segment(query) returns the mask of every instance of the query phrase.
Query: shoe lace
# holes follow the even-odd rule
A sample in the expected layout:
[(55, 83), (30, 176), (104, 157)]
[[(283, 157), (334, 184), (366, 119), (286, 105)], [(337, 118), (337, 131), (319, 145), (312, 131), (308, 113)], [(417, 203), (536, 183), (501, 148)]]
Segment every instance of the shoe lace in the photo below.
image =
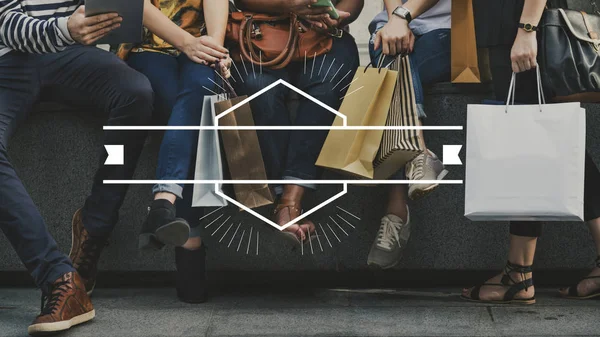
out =
[(383, 248), (388, 249), (396, 242), (400, 247), (400, 242), (399, 233), (402, 228), (403, 224), (390, 221), (384, 221), (380, 227), (377, 240), (377, 245)]
[(426, 158), (425, 154), (421, 154), (411, 161), (411, 166), (410, 179), (413, 180), (418, 180), (424, 177), (424, 170), (425, 160)]
[(88, 236), (82, 245), (82, 253), (79, 257), (77, 262), (78, 268), (77, 267), (78, 272), (81, 276), (85, 278), (89, 278), (93, 272), (97, 264), (101, 251), (108, 245), (108, 241), (103, 237), (96, 237)]
[(41, 304), (41, 315), (49, 315), (54, 313), (57, 309), (58, 303), (62, 297), (63, 293), (67, 292), (70, 288), (70, 280), (64, 281), (59, 281), (53, 284), (50, 295), (42, 295)]

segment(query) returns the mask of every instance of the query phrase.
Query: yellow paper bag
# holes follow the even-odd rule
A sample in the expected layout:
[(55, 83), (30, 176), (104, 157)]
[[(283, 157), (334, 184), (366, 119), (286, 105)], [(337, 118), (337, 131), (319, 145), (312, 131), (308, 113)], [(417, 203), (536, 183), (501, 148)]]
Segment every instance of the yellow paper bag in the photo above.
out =
[(452, 0), (451, 17), (452, 21), (451, 28), (451, 78), (453, 83), (481, 83), (481, 77), (478, 62), (478, 54), (476, 40), (473, 7), (473, 0)]
[[(386, 69), (378, 69), (359, 67), (354, 77), (353, 81), (341, 106), (339, 112), (347, 116), (347, 126), (385, 126), (398, 75), (397, 71)], [(373, 161), (379, 149), (383, 134), (383, 130), (331, 130), (328, 135), (315, 165), (336, 170), (356, 176), (372, 179), (374, 174)], [(343, 126), (343, 119), (338, 116), (333, 123), (334, 128)]]

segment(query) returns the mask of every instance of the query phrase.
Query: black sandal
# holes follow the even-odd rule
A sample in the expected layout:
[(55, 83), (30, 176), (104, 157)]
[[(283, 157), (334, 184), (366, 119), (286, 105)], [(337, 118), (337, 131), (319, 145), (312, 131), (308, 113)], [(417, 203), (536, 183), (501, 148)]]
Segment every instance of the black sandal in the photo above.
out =
[[(521, 266), (508, 262), (504, 268), (501, 283), (485, 283), (475, 286), (471, 291), (469, 296), (461, 295), (462, 299), (475, 302), (498, 304), (525, 304), (527, 305), (536, 303), (535, 296), (527, 299), (515, 299), (516, 294), (533, 286), (533, 278), (526, 279), (520, 282), (517, 282), (509, 275), (513, 272), (518, 272), (524, 277), (525, 273), (532, 273), (532, 266)], [(494, 286), (509, 287), (502, 300), (481, 300), (479, 296), (481, 288), (485, 286)]]
[[(570, 299), (574, 299), (583, 300), (590, 299), (598, 297), (600, 297), (600, 289), (597, 290), (586, 296), (581, 296), (578, 292), (577, 288), (579, 284), (583, 281), (587, 279), (600, 279), (600, 276), (589, 276), (583, 278), (574, 285), (570, 286), (568, 291), (568, 295), (562, 295), (562, 297)], [(600, 256), (598, 256), (596, 260), (596, 267), (600, 268)]]

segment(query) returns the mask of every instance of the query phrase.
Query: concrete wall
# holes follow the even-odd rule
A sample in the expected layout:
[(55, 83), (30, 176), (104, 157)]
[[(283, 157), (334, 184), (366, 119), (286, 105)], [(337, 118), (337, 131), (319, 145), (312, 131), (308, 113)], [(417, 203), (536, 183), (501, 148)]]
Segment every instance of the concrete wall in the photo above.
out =
[[(14, 165), (47, 221), (49, 229), (65, 252), (70, 249), (70, 224), (72, 213), (81, 206), (89, 190), (102, 140), (102, 120), (85, 108), (72, 111), (45, 111), (34, 114), (10, 142), (10, 152)], [(386, 190), (382, 187), (351, 187), (349, 194), (314, 217), (317, 221), (330, 222), (328, 216), (342, 215), (354, 225), (356, 230), (340, 222), (348, 232), (348, 237), (336, 228), (342, 242), (338, 243), (330, 233), (333, 249), (322, 240), (323, 252), (315, 244), (312, 255), (308, 247), (303, 256), (301, 251), (290, 251), (269, 227), (232, 209), (228, 209), (222, 219), (233, 216), (214, 236), (210, 236), (221, 222), (214, 223), (204, 234), (209, 248), (209, 265), (212, 270), (357, 270), (366, 268), (366, 257), (384, 208)], [(456, 269), (488, 270), (496, 268), (504, 262), (507, 242), (507, 227), (505, 223), (473, 223), (462, 217), (464, 187), (458, 186), (441, 186), (437, 192), (426, 199), (411, 205), (414, 230), (406, 255), (398, 268), (437, 270)], [(173, 266), (172, 250), (146, 255), (137, 251), (137, 235), (151, 197), (150, 186), (132, 186), (121, 213), (121, 219), (101, 262), (101, 270), (171, 270)], [(536, 263), (540, 269), (570, 268), (586, 268), (595, 256), (590, 238), (583, 224), (553, 223), (547, 226), (540, 242)], [(466, 103), (478, 103), (489, 94), (463, 88), (441, 86), (442, 90), (435, 90), (427, 99), (428, 125), (465, 125)], [(365, 27), (371, 19), (382, 7), (381, 2), (368, 0), (361, 16), (351, 28), (364, 58), (369, 35)], [(600, 128), (600, 109), (596, 106), (588, 106), (588, 142), (595, 160), (600, 161), (600, 135), (593, 132)], [(158, 137), (152, 137), (142, 157), (135, 179), (153, 179)], [(439, 153), (443, 144), (464, 144), (464, 132), (427, 132), (428, 144), (433, 150)], [(0, 235), (0, 271), (24, 270), (5, 238)], [(236, 251), (241, 231), (260, 231), (259, 256), (246, 253), (243, 245)], [(222, 242), (218, 242), (234, 218), (244, 222), (230, 248), (226, 248), (237, 224)], [(464, 167), (450, 167), (451, 172), (447, 179), (464, 179)], [(324, 199), (336, 192), (336, 188), (328, 187), (318, 193), (317, 199)], [(358, 221), (338, 210), (336, 204), (362, 218)], [(197, 214), (188, 216), (193, 224), (200, 224), (196, 220), (203, 214), (196, 209)], [(222, 212), (218, 212), (200, 223), (203, 227)], [(250, 251), (256, 252), (254, 243)]]
[[(331, 247), (321, 238), (322, 252), (315, 241), (312, 255), (308, 246), (304, 252), (290, 250), (270, 227), (231, 208), (214, 214), (199, 223), (197, 219), (203, 214), (199, 209), (189, 216), (191, 224), (205, 226), (223, 212), (232, 217), (217, 233), (211, 236), (221, 222), (214, 223), (204, 233), (209, 250), (209, 265), (212, 270), (358, 270), (366, 268), (366, 256), (374, 238), (385, 204), (385, 187), (351, 187), (348, 194), (313, 217), (318, 222), (331, 224), (342, 241), (338, 242), (328, 231)], [(72, 213), (81, 206), (88, 192), (97, 163), (97, 155), (101, 145), (101, 119), (90, 118), (92, 111), (79, 110), (71, 112), (42, 112), (34, 114), (12, 139), (10, 153), (15, 166), (48, 223), (49, 229), (65, 252), (70, 248), (70, 224)], [(398, 268), (433, 270), (486, 270), (496, 268), (504, 263), (507, 243), (507, 225), (503, 223), (473, 223), (463, 217), (464, 187), (459, 185), (442, 187), (430, 197), (411, 205), (412, 218), (414, 229), (405, 257)], [(137, 250), (137, 236), (150, 199), (150, 186), (137, 185), (131, 187), (121, 214), (121, 219), (100, 264), (101, 269), (118, 271), (169, 270), (173, 268), (172, 250), (145, 255)], [(563, 223), (548, 224), (540, 242), (536, 264), (539, 269), (572, 268), (586, 268), (595, 256), (590, 238), (583, 224)], [(466, 104), (480, 102), (487, 94), (461, 93), (454, 90), (442, 90), (429, 96), (426, 107), (430, 117), (428, 123), (434, 125), (465, 125)], [(427, 133), (429, 146), (439, 154), (443, 144), (464, 144), (465, 132), (449, 131), (433, 131)], [(153, 179), (158, 138), (154, 137), (144, 151), (135, 179)], [(592, 131), (600, 129), (600, 110), (596, 106), (588, 108), (588, 140), (595, 160), (600, 159), (600, 135)], [(22, 270), (22, 266), (5, 238), (0, 235), (0, 270)], [(256, 257), (256, 245), (253, 241), (246, 256), (248, 232), (238, 252), (237, 247), (242, 230), (250, 231), (260, 232), (259, 253)], [(344, 235), (327, 217), (339, 214), (354, 225), (356, 230), (341, 222), (348, 235)], [(464, 179), (464, 166), (450, 167), (451, 172), (447, 179)], [(317, 199), (324, 199), (336, 193), (337, 187), (327, 187), (318, 192)], [(336, 209), (337, 204), (362, 219), (357, 220)], [(243, 223), (231, 246), (227, 246), (239, 221)], [(236, 223), (225, 238), (219, 243), (230, 223)]]

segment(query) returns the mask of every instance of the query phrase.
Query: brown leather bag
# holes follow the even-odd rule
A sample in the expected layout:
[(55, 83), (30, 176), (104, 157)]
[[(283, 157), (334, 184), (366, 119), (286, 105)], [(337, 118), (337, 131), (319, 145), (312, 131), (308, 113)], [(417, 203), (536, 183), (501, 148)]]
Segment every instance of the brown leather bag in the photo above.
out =
[(292, 14), (273, 15), (248, 12), (231, 12), (227, 28), (227, 39), (233, 43), (230, 54), (234, 60), (238, 61), (242, 59), (264, 67), (279, 69), (286, 67), (290, 62), (303, 61), (326, 53), (331, 50), (334, 35), (313, 30), (306, 27), (298, 19), (296, 15)]

